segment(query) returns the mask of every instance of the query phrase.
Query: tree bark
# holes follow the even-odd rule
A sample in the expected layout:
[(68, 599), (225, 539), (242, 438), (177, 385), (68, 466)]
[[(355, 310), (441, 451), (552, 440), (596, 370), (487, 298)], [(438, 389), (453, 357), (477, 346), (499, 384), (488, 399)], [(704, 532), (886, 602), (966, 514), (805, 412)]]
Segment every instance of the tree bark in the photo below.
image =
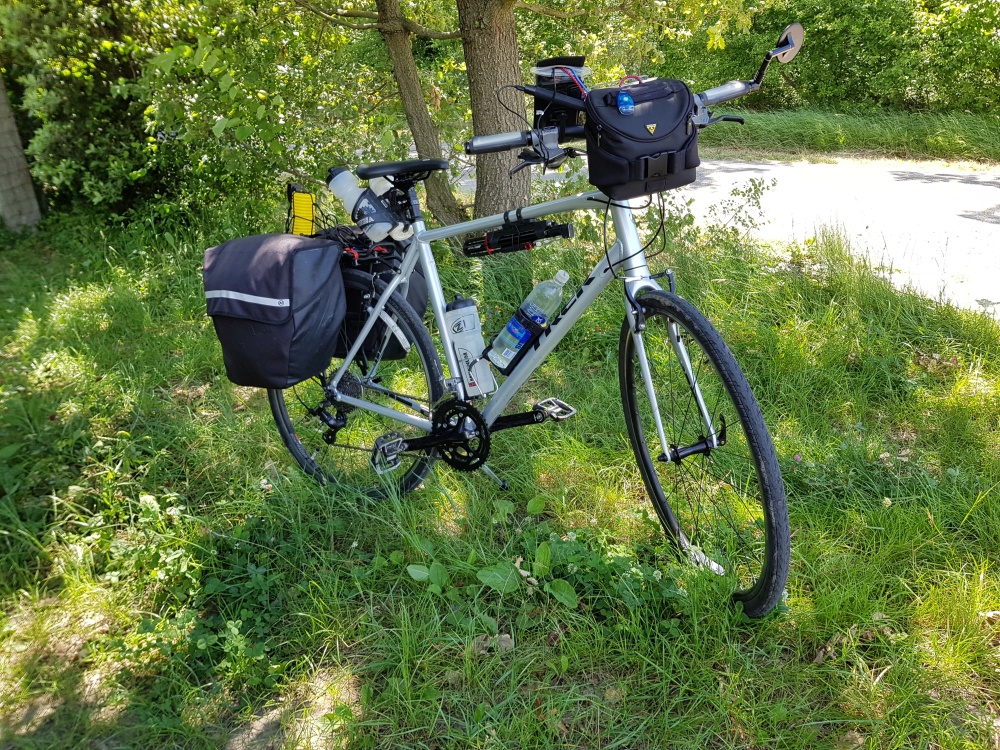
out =
[[(429, 114), (413, 53), (410, 34), (405, 27), (405, 19), (398, 0), (376, 0), (379, 19), (379, 29), (388, 49), (405, 114), (419, 157), (425, 159), (442, 158), (438, 132)], [(433, 172), (426, 182), (428, 209), (441, 224), (455, 224), (467, 218), (452, 192), (445, 172)]]
[[(529, 127), (525, 120), (502, 106), (497, 98), (497, 92), (502, 86), (522, 84), (514, 11), (515, 0), (456, 0), (470, 90), (474, 132), (478, 135), (524, 130)], [(515, 152), (476, 155), (477, 187), (475, 201), (475, 216), (480, 217), (527, 205), (530, 197), (530, 169), (523, 169), (511, 178), (508, 171), (518, 163)], [(524, 112), (522, 94), (509, 90), (501, 94), (509, 107), (516, 112)]]
[(20, 139), (16, 127), (10, 102), (1, 76), (0, 79), (0, 218), (7, 227), (15, 231), (36, 226), (40, 219), (40, 211)]

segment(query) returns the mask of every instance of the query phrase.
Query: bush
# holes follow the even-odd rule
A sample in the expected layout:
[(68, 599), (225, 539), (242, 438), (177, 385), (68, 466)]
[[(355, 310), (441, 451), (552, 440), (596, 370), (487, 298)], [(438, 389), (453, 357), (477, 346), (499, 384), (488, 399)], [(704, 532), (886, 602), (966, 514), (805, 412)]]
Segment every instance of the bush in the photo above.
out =
[(747, 106), (758, 108), (784, 107), (799, 104), (837, 108), (846, 111), (886, 107), (909, 110), (991, 113), (1000, 84), (1000, 6), (992, 0), (976, 0), (968, 5), (927, 0), (776, 0), (756, 16), (749, 31), (732, 30), (722, 51), (707, 51), (707, 31), (671, 43), (664, 51), (665, 62), (655, 72), (689, 80), (700, 89), (728, 80), (749, 78), (782, 29), (794, 20), (802, 23), (806, 31), (806, 47), (791, 65), (772, 72), (760, 94), (746, 101)]

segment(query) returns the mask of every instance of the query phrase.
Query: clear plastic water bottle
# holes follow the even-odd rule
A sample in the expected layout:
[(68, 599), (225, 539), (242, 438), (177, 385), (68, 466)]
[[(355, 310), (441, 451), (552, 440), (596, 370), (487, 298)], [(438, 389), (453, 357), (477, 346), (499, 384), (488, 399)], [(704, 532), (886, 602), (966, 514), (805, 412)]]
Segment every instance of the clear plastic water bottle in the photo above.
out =
[(521, 349), (538, 335), (539, 329), (544, 328), (548, 322), (559, 310), (562, 302), (563, 289), (569, 278), (569, 274), (563, 270), (559, 270), (552, 279), (538, 283), (494, 341), (487, 355), (491, 362), (502, 371), (506, 369), (516, 357)]
[(356, 178), (346, 167), (330, 168), (328, 183), (331, 190), (341, 201), (351, 217), (373, 242), (381, 242), (394, 231), (402, 230), (404, 226), (393, 214), (385, 202), (370, 189), (360, 187)]

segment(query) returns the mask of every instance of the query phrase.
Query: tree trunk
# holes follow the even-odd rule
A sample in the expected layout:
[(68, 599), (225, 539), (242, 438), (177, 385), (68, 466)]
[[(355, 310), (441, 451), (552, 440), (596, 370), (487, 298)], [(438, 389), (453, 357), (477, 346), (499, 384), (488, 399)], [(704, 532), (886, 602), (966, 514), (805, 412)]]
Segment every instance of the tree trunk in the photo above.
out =
[[(469, 84), (475, 135), (524, 130), (529, 127), (525, 120), (504, 108), (497, 99), (497, 92), (502, 86), (522, 84), (514, 11), (514, 0), (456, 0)], [(523, 169), (511, 178), (508, 171), (517, 164), (516, 152), (491, 153), (476, 156), (476, 179), (475, 216), (480, 217), (527, 205), (530, 197), (530, 169)], [(523, 94), (509, 90), (501, 94), (506, 104), (516, 112), (524, 112)]]
[[(389, 51), (393, 69), (408, 125), (412, 133), (418, 156), (423, 159), (442, 158), (439, 136), (436, 128), (430, 117), (413, 55), (410, 34), (404, 29), (402, 12), (398, 0), (376, 0), (379, 19), (379, 29)], [(445, 172), (434, 172), (426, 182), (428, 208), (440, 224), (455, 224), (467, 218), (451, 190)]]
[(40, 221), (40, 212), (32, 181), (15, 123), (12, 110), (2, 78), (0, 76), (0, 218), (8, 228), (17, 231), (27, 227), (34, 227)]

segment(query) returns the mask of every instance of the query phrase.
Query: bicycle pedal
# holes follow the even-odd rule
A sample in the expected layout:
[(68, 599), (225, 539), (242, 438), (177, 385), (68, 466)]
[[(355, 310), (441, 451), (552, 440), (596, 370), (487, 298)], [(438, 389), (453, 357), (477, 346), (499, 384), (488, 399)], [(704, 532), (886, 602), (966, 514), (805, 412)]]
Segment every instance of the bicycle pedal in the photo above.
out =
[(380, 437), (375, 441), (370, 463), (377, 474), (383, 475), (401, 467), (401, 455), (406, 447), (402, 437), (399, 433), (392, 432)]
[(571, 417), (577, 413), (576, 409), (558, 398), (551, 397), (540, 402), (534, 406), (534, 410), (543, 412), (547, 418), (557, 421), (562, 421)]

